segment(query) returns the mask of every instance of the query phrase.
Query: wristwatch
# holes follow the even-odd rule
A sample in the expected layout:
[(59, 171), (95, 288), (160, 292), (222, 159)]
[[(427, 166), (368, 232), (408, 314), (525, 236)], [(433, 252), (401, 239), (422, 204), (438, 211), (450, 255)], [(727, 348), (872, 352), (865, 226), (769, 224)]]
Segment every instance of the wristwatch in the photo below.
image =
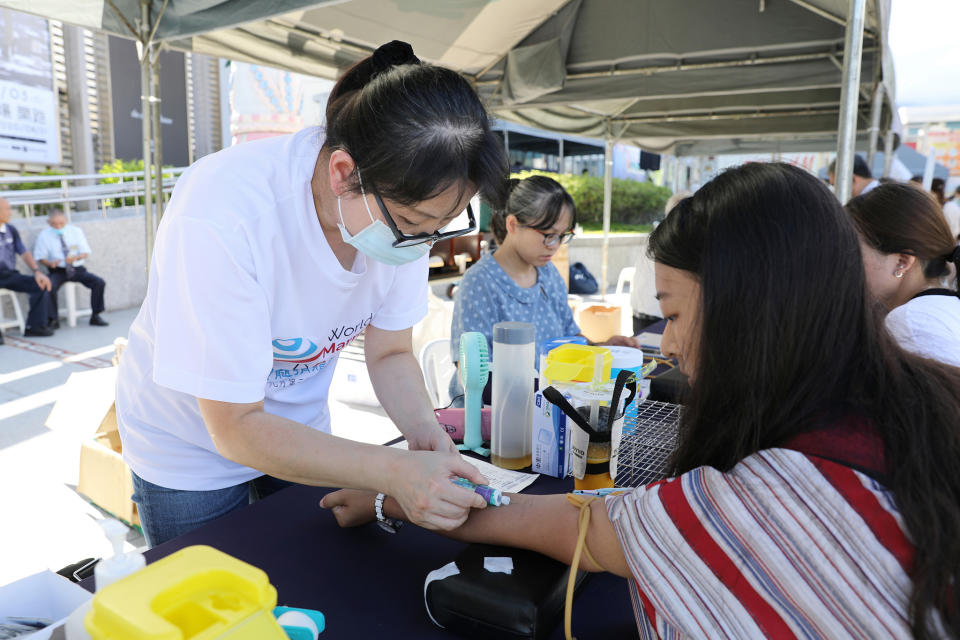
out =
[(403, 526), (403, 521), (386, 517), (384, 516), (383, 509), (383, 503), (386, 496), (384, 493), (378, 493), (375, 500), (375, 511), (378, 525), (384, 530), (390, 533), (395, 533)]

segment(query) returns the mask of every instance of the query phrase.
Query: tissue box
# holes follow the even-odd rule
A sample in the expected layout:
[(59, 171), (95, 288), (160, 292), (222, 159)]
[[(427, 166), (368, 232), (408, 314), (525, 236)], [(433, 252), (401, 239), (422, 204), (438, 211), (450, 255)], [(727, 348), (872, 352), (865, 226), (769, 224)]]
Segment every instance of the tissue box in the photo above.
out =
[(532, 446), (532, 471), (560, 478), (566, 477), (571, 469), (572, 457), (569, 445), (569, 434), (573, 425), (568, 423), (568, 418), (561, 410), (544, 398), (541, 392), (537, 391), (534, 397), (531, 440)]
[(69, 615), (92, 598), (92, 594), (81, 587), (50, 571), (43, 571), (0, 588), (0, 621), (8, 616), (46, 618), (54, 621), (51, 625), (28, 636), (31, 640), (44, 640), (50, 637), (54, 629), (62, 625)]

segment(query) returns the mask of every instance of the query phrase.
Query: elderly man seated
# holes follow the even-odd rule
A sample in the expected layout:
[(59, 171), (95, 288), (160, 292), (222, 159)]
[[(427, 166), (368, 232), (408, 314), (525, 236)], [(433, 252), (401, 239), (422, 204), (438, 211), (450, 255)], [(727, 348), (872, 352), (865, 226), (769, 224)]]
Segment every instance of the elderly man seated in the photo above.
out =
[[(0, 288), (29, 294), (30, 305), (26, 325), (25, 335), (33, 337), (47, 337), (53, 335), (53, 330), (48, 328), (48, 310), (51, 286), (51, 281), (40, 269), (30, 252), (26, 249), (16, 228), (9, 223), (12, 214), (10, 204), (5, 198), (0, 198)], [(19, 273), (16, 268), (16, 259), (19, 254), (33, 273), (29, 276)], [(2, 333), (0, 333), (0, 344), (4, 343)]]
[(78, 282), (91, 290), (91, 313), (90, 324), (96, 326), (107, 326), (108, 322), (100, 316), (104, 309), (104, 299), (105, 281), (87, 270), (83, 265), (91, 250), (84, 233), (79, 227), (68, 224), (65, 214), (59, 210), (53, 210), (48, 215), (48, 227), (41, 232), (36, 239), (34, 252), (37, 259), (48, 268), (52, 284), (50, 314), (50, 323), (55, 327), (59, 327), (57, 304), (57, 294), (60, 287), (67, 281)]

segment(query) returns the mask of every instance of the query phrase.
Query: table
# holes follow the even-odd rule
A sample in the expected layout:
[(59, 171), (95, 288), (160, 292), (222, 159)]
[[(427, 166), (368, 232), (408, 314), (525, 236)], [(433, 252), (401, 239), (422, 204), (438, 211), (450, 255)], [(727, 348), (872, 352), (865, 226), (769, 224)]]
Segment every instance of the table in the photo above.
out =
[[(424, 604), (423, 585), (426, 574), (454, 560), (466, 545), (408, 524), (393, 536), (372, 524), (353, 529), (340, 529), (331, 513), (318, 507), (320, 498), (331, 489), (295, 485), (205, 526), (145, 552), (149, 563), (189, 545), (207, 544), (264, 570), (278, 591), (278, 604), (316, 609), (325, 615), (327, 628), (320, 636), (321, 640), (346, 639), (403, 638), (429, 639), (453, 637), (429, 621)], [(573, 632), (580, 640), (638, 637), (626, 580), (609, 574), (591, 574), (574, 602)], [(572, 478), (563, 480), (542, 476), (523, 493), (556, 493), (572, 490)], [(549, 638), (563, 638), (562, 616)], [(94, 589), (91, 577), (80, 584), (89, 590)]]

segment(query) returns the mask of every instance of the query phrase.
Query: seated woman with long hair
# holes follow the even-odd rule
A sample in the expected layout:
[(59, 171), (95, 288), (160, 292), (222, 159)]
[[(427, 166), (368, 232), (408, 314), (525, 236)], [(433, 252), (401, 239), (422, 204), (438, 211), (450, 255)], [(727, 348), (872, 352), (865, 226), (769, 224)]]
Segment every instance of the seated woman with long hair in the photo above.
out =
[(927, 193), (911, 184), (889, 183), (848, 201), (846, 207), (860, 235), (868, 289), (888, 311), (885, 320), (886, 327), (904, 349), (960, 368), (960, 296), (958, 292), (956, 275), (960, 264), (960, 248), (938, 203)]
[[(791, 165), (754, 163), (726, 171), (676, 207), (650, 237), (658, 295), (667, 325), (661, 348), (676, 359), (691, 381), (669, 479), (572, 508), (566, 496), (513, 495), (510, 506), (474, 511), (463, 526), (446, 534), (470, 542), (486, 542), (532, 549), (592, 571), (606, 570), (630, 579), (641, 637), (769, 638), (810, 637), (957, 637), (960, 632), (960, 517), (960, 370), (905, 352), (888, 334), (867, 290), (856, 229), (835, 198), (813, 175)], [(344, 527), (373, 519), (373, 495), (344, 490), (324, 497)], [(405, 515), (391, 499), (384, 509), (391, 518)], [(586, 529), (585, 553), (577, 544), (578, 528)]]

